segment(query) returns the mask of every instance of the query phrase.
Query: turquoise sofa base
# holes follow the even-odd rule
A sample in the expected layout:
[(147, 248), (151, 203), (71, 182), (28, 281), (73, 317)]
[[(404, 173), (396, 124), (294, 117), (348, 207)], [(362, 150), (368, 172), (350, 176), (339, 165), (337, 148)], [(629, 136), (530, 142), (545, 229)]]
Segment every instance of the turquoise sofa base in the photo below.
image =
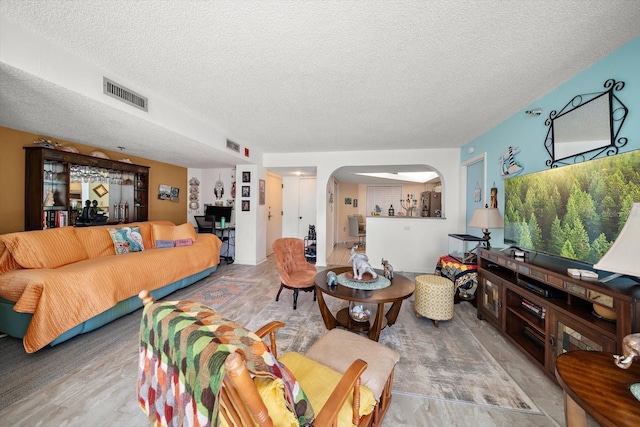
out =
[[(142, 302), (137, 295), (120, 302), (110, 309), (103, 312), (65, 332), (48, 345), (53, 346), (68, 340), (73, 337), (96, 329), (142, 307)], [(14, 302), (0, 298), (0, 331), (16, 338), (24, 338), (32, 315), (25, 313), (20, 313), (13, 311)], [(157, 300), (175, 291), (188, 286), (212, 274), (217, 269), (217, 265), (201, 272), (182, 279), (155, 290), (151, 291), (151, 295)]]

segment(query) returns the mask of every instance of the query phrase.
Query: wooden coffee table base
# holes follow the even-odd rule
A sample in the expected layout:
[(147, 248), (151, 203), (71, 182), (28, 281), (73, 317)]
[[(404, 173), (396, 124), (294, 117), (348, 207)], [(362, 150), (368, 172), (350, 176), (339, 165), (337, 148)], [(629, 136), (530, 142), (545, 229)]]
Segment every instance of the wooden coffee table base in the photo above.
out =
[[(352, 269), (349, 267), (341, 267), (318, 273), (315, 280), (317, 293), (318, 305), (326, 327), (330, 329), (340, 326), (356, 332), (365, 332), (371, 340), (378, 341), (383, 328), (396, 322), (403, 300), (411, 296), (414, 290), (414, 283), (403, 276), (396, 274), (392, 281), (391, 286), (378, 290), (361, 291), (339, 285), (331, 289), (326, 285), (326, 273), (333, 270), (336, 274)], [(329, 309), (324, 298), (324, 294), (347, 301), (356, 301), (378, 305), (372, 322), (357, 322), (351, 319), (348, 307), (342, 309), (334, 316)], [(384, 313), (385, 303), (393, 303), (388, 311)]]

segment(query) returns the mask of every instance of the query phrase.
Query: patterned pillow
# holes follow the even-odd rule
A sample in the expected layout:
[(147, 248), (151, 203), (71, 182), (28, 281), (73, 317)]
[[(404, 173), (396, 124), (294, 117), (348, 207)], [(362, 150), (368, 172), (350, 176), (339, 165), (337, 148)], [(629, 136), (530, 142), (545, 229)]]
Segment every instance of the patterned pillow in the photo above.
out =
[(108, 228), (108, 230), (114, 243), (115, 253), (119, 255), (125, 253), (143, 251), (144, 249), (143, 239), (139, 227), (134, 227)]

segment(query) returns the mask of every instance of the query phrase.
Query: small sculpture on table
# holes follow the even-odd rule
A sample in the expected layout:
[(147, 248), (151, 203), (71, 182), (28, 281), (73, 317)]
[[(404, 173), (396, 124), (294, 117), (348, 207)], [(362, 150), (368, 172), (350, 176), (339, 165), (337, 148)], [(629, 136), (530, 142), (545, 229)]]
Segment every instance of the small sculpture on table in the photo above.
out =
[(354, 280), (362, 280), (364, 274), (367, 273), (371, 274), (372, 278), (375, 279), (377, 278), (377, 274), (373, 268), (369, 263), (369, 260), (366, 254), (357, 253), (357, 244), (351, 250), (351, 254), (350, 258), (348, 262), (353, 264), (353, 274)]
[(332, 271), (331, 271), (329, 272), (328, 272), (326, 277), (327, 283), (328, 286), (331, 287), (337, 286), (338, 282), (338, 279), (336, 273)]
[(384, 277), (385, 277), (390, 280), (393, 279), (393, 268), (391, 264), (389, 264), (389, 262), (383, 258), (381, 262), (384, 270)]
[(616, 366), (617, 366), (623, 369), (628, 369), (631, 365), (635, 357), (640, 357), (640, 333), (636, 333), (634, 334), (630, 334), (624, 337), (622, 345), (623, 355), (615, 355), (614, 357)]
[[(636, 333), (634, 334), (630, 334), (624, 337), (622, 345), (623, 355), (614, 355), (614, 362), (619, 368), (628, 369), (631, 365), (635, 357), (640, 358), (640, 333)], [(640, 382), (631, 384), (629, 388), (631, 392), (636, 399), (640, 400)]]

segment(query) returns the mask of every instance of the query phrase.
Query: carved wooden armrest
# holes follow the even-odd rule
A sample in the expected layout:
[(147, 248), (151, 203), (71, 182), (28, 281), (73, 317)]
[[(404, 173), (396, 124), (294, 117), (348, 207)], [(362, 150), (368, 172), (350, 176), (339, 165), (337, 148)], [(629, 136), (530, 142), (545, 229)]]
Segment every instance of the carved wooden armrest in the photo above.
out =
[[(226, 373), (224, 380), (225, 386), (223, 400), (227, 403), (227, 407), (239, 411), (234, 414), (222, 415), (231, 417), (236, 422), (240, 422), (239, 424), (246, 425), (241, 420), (247, 422), (251, 420), (251, 416), (244, 409), (242, 402), (246, 405), (258, 426), (263, 427), (273, 427), (273, 422), (269, 416), (268, 411), (251, 377), (244, 361), (239, 353), (233, 353), (227, 356), (225, 363)], [(233, 384), (228, 384), (229, 380)]]
[(352, 421), (354, 425), (358, 425), (360, 417), (359, 415), (360, 409), (360, 390), (361, 376), (367, 367), (367, 363), (360, 359), (356, 359), (349, 367), (344, 374), (322, 409), (316, 415), (314, 424), (321, 426), (335, 425), (340, 410), (350, 393), (353, 393), (353, 417)]
[(155, 300), (151, 295), (149, 291), (145, 289), (141, 291), (138, 295), (138, 296), (142, 301), (144, 306), (145, 305), (156, 302), (155, 301)]
[(268, 334), (269, 336), (270, 344), (269, 346), (273, 355), (277, 358), (276, 332), (276, 330), (285, 326), (284, 322), (275, 321), (271, 321), (257, 330), (255, 333), (261, 338), (263, 338)]

